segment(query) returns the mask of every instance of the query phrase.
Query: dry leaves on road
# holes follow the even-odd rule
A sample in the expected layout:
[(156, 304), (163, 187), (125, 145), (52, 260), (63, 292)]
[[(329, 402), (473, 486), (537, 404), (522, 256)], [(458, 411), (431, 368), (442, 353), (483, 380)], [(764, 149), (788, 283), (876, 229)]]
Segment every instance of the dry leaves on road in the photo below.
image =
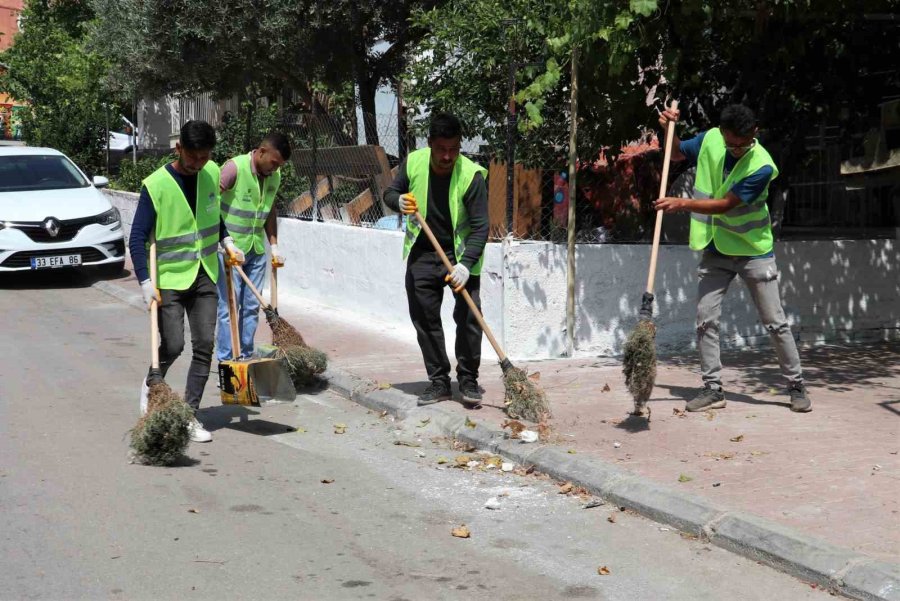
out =
[(704, 413), (708, 421), (714, 420), (715, 416), (715, 412), (711, 410), (708, 410)]
[(601, 388), (601, 392), (609, 392), (611, 389), (608, 383), (605, 383), (602, 389)]
[(673, 409), (673, 415), (677, 417), (682, 417), (680, 418), (686, 417), (686, 411), (682, 409), (674, 408)]
[(199, 510), (192, 508), (191, 508), (187, 511), (190, 513), (198, 514), (200, 513)]
[(395, 440), (393, 444), (397, 446), (416, 447), (421, 447), (421, 444), (415, 441), (413, 441), (398, 439), (400, 440)]
[(385, 390), (391, 388), (391, 383), (387, 382), (379, 382), (376, 387), (380, 390)]
[(335, 423), (334, 426), (334, 433), (337, 434), (343, 434), (346, 432), (347, 428), (346, 424), (340, 423)]
[(510, 428), (510, 435), (509, 435), (511, 439), (517, 439), (522, 431), (526, 429), (526, 426), (520, 422), (516, 420), (505, 420), (501, 425), (502, 429)]
[(570, 482), (566, 482), (566, 483), (560, 486), (558, 492), (558, 494), (568, 494), (573, 491), (574, 487), (574, 485)]
[(469, 529), (464, 525), (458, 527), (451, 530), (452, 537), (463, 538), (470, 538), (471, 534)]
[(684, 483), (688, 482), (693, 480), (693, 478), (682, 473), (679, 477), (678, 480), (679, 482)]
[(607, 519), (608, 522), (612, 523), (616, 523), (616, 514), (610, 514)]
[(469, 428), (473, 428), (473, 429), (478, 425), (466, 416), (465, 426)]
[(600, 566), (597, 571), (599, 575), (609, 575), (610, 571), (607, 566)]
[(731, 440), (729, 441), (737, 443), (742, 442), (744, 438), (744, 434), (742, 434), (729, 439)]
[(334, 479), (322, 479), (320, 482), (323, 484), (330, 484), (334, 482)]

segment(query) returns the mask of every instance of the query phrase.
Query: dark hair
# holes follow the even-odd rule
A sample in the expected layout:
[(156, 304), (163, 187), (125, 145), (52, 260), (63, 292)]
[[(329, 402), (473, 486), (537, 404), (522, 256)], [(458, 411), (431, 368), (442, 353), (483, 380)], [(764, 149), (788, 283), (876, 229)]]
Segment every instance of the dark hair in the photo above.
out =
[(290, 159), (291, 153), (291, 148), (289, 140), (285, 134), (275, 131), (270, 131), (263, 139), (260, 143), (260, 145), (267, 144), (279, 152), (282, 158), (286, 161)]
[(216, 136), (214, 128), (207, 121), (197, 120), (190, 120), (181, 127), (179, 141), (182, 148), (186, 150), (209, 150), (213, 149), (216, 143)]
[(447, 113), (439, 113), (432, 115), (429, 126), (429, 141), (438, 138), (450, 139), (462, 136), (462, 127), (458, 118), (451, 114)]
[(752, 110), (743, 105), (738, 104), (734, 104), (726, 107), (721, 113), (719, 125), (720, 129), (729, 131), (741, 137), (753, 135), (755, 129), (757, 125), (755, 116)]

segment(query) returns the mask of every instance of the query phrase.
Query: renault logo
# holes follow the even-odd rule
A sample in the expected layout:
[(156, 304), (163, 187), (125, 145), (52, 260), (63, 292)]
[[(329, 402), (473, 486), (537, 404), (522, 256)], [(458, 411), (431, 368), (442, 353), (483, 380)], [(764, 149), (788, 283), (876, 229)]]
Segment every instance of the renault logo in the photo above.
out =
[(60, 231), (60, 222), (56, 218), (50, 217), (43, 222), (43, 227), (47, 232), (53, 238), (57, 237)]

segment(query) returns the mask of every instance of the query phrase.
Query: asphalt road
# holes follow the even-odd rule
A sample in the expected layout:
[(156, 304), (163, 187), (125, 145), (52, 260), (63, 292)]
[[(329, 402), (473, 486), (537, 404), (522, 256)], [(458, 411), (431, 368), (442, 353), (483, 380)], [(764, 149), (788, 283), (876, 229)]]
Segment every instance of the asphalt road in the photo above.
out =
[[(137, 419), (138, 387), (149, 359), (146, 314), (90, 286), (92, 278), (57, 272), (0, 278), (0, 354), (0, 599), (226, 600), (230, 599), (527, 600), (578, 599), (611, 600), (823, 600), (831, 596), (787, 576), (608, 505), (585, 509), (585, 499), (559, 493), (558, 484), (539, 477), (452, 467), (460, 453), (421, 423), (395, 423), (324, 390), (298, 396), (295, 403), (247, 409), (220, 406), (213, 378), (208, 385), (201, 417), (214, 434), (213, 443), (191, 446), (183, 466), (159, 469), (129, 462), (127, 432)], [(166, 381), (182, 391), (188, 357), (181, 357)], [(451, 529), (465, 524), (472, 533), (469, 539), (451, 537)], [(486, 500), (496, 496), (500, 509), (485, 509)], [(346, 424), (345, 434), (335, 434), (335, 423)], [(397, 440), (421, 446), (396, 445)]]

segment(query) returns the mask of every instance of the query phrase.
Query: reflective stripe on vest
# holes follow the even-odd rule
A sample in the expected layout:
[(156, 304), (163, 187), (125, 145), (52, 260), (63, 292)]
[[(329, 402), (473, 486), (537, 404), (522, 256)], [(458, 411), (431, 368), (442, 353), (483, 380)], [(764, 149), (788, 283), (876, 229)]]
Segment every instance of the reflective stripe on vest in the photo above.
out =
[[(725, 213), (716, 215), (691, 213), (690, 247), (695, 250), (704, 250), (712, 241), (720, 253), (731, 256), (754, 256), (769, 253), (773, 247), (773, 237), (767, 204), (768, 186), (753, 203), (739, 205)], [(727, 151), (723, 137), (718, 127), (708, 131), (704, 137), (698, 159), (696, 180), (692, 196), (695, 199), (724, 198), (734, 185), (765, 166), (770, 166), (774, 172), (769, 182), (778, 176), (778, 170), (768, 152), (757, 142), (754, 147), (738, 160), (727, 178), (723, 179), (724, 163)]]
[(223, 191), (221, 195), (222, 215), (229, 233), (233, 238), (237, 247), (245, 253), (252, 252), (263, 255), (265, 251), (264, 238), (264, 226), (274, 203), (281, 180), (280, 169), (263, 179), (263, 189), (260, 193), (259, 179), (253, 172), (251, 167), (252, 153), (231, 158), (236, 168), (236, 179), (231, 189)]
[[(449, 190), (449, 207), (454, 240), (454, 249), (457, 262), (464, 256), (466, 239), (472, 234), (468, 214), (463, 203), (463, 199), (477, 173), (481, 173), (483, 178), (487, 178), (488, 170), (459, 154), (453, 169)], [(430, 148), (426, 147), (410, 153), (407, 157), (406, 171), (409, 182), (409, 190), (415, 197), (423, 219), (427, 218), (427, 209), (430, 169)], [(404, 243), (402, 258), (406, 259), (421, 231), (417, 220), (413, 216), (408, 220)], [(469, 272), (473, 275), (480, 275), (484, 259), (484, 252)]]
[(196, 208), (192, 211), (179, 185), (165, 167), (160, 168), (143, 181), (156, 211), (155, 235), (157, 247), (158, 285), (159, 289), (186, 290), (195, 282), (201, 264), (213, 282), (217, 281), (219, 271), (216, 253), (220, 230), (219, 179), (219, 168), (210, 160), (197, 175)]

